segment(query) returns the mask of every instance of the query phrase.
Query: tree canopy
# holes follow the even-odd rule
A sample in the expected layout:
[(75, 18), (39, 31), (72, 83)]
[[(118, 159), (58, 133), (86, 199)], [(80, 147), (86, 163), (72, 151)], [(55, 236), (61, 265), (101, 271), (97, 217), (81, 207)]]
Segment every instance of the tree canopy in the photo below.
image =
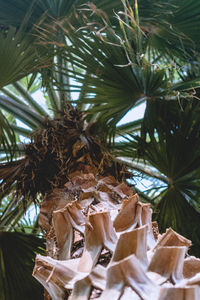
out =
[[(150, 202), (154, 212), (154, 219), (158, 221), (161, 232), (170, 227), (193, 241), (191, 252), (200, 257), (200, 175), (200, 106), (199, 102), (200, 90), (200, 42), (199, 38), (200, 18), (200, 2), (193, 0), (121, 0), (104, 0), (87, 3), (81, 0), (60, 1), (28, 0), (0, 0), (0, 148), (1, 152), (0, 175), (1, 198), (0, 215), (0, 254), (5, 255), (3, 238), (6, 234), (14, 234), (13, 239), (25, 240), (34, 254), (39, 245), (16, 231), (38, 233), (37, 217), (35, 218), (30, 231), (26, 231), (23, 222), (24, 211), (33, 205), (38, 205), (42, 196), (54, 186), (59, 186), (70, 165), (72, 156), (83, 149), (77, 149), (74, 154), (70, 143), (74, 144), (78, 133), (82, 138), (96, 136), (109, 154), (119, 163), (125, 164), (131, 175), (128, 183), (134, 186), (143, 202)], [(143, 102), (145, 106), (144, 118), (123, 123), (119, 123), (128, 112), (133, 111)], [(150, 182), (149, 187), (141, 189), (136, 186), (136, 179)], [(65, 126), (71, 128), (69, 141), (63, 144)], [(4, 255), (0, 268), (4, 270), (6, 259)], [(76, 130), (70, 127), (71, 122), (76, 120)], [(2, 280), (9, 280), (9, 273), (4, 272), (5, 276)], [(70, 114), (73, 108), (78, 114)], [(20, 248), (16, 254), (20, 257)]]

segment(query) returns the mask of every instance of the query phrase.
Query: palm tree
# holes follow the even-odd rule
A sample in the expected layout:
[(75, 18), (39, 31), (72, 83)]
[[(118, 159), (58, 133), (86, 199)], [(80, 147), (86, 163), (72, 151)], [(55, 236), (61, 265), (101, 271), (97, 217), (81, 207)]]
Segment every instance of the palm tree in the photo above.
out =
[[(64, 145), (60, 145), (62, 149), (56, 148), (60, 151), (60, 162), (57, 160), (59, 153), (49, 151), (50, 155), (48, 159), (47, 147), (50, 146), (52, 136), (55, 140), (59, 137), (51, 133), (47, 145), (41, 144), (44, 151), (42, 161), (38, 158), (42, 164), (39, 173), (36, 174), (36, 178), (40, 172), (40, 178), (45, 177), (44, 170), (53, 157), (54, 162), (49, 169), (51, 174), (46, 181), (46, 186), (39, 190), (39, 194), (35, 189), (39, 181), (33, 183), (31, 190), (19, 192), (21, 188), (24, 189), (25, 185), (20, 179), (25, 167), (24, 177), (31, 183), (30, 172), (35, 162), (35, 156), (30, 157), (38, 135), (38, 146), (41, 136), (47, 135), (61, 127), (68, 126), (72, 130), (71, 137), (73, 143), (81, 131), (81, 114), (77, 114), (80, 124), (75, 124), (75, 131), (73, 134), (73, 124), (66, 120), (67, 103), (69, 103), (69, 98), (65, 99), (66, 93), (56, 93), (49, 83), (47, 89), (49, 112), (35, 100), (32, 94), (41, 88), (38, 72), (42, 75), (43, 82), (47, 82), (46, 78), (49, 74), (55, 47), (43, 48), (37, 43), (36, 26), (37, 20), (41, 26), (41, 18), (47, 22), (52, 21), (52, 17), (58, 20), (62, 17), (69, 15), (76, 1), (56, 3), (38, 1), (33, 3), (25, 2), (11, 2), (1, 3), (1, 27), (1, 100), (1, 107), (3, 111), (1, 115), (1, 177), (2, 188), (1, 198), (6, 197), (9, 201), (1, 200), (1, 216), (0, 220), (1, 228), (1, 267), (2, 299), (26, 299), (31, 287), (32, 298), (42, 299), (41, 287), (39, 287), (35, 279), (31, 278), (35, 253), (44, 253), (43, 241), (33, 234), (21, 233), (22, 229), (20, 221), (24, 214), (24, 207), (28, 208), (32, 202), (39, 202), (40, 192), (44, 193), (50, 189), (51, 184), (62, 184), (64, 175), (60, 174), (57, 182), (54, 175), (64, 171), (63, 167), (64, 157), (61, 158)], [(33, 139), (32, 132), (37, 132), (32, 143), (27, 147), (21, 143), (22, 138)], [(38, 220), (31, 231), (35, 234), (38, 227)], [(15, 287), (21, 285), (20, 278), (25, 278), (23, 285), (15, 291)], [(22, 261), (16, 261), (16, 257), (23, 253)], [(8, 196), (16, 189), (14, 197)], [(18, 241), (18, 248), (12, 245)], [(111, 4), (107, 3), (108, 11)], [(63, 39), (58, 35), (59, 42)], [(41, 154), (40, 149), (35, 154)], [(106, 0), (102, 4), (106, 7)], [(62, 82), (62, 75), (58, 79)], [(15, 257), (11, 249), (15, 250)], [(60, 135), (60, 141), (64, 137)], [(9, 247), (11, 251), (5, 251)], [(15, 12), (20, 10), (20, 14)], [(27, 162), (29, 166), (26, 168)], [(60, 59), (58, 54), (57, 59)]]
[[(3, 195), (13, 189), (13, 197), (4, 211), (3, 218), (5, 226), (19, 219), (23, 214), (23, 206), (28, 207), (34, 201), (39, 201), (40, 194), (44, 198), (43, 207), (49, 202), (49, 210), (40, 215), (40, 223), (46, 219), (46, 229), (42, 222), (45, 235), (49, 233), (53, 212), (53, 197), (60, 198), (63, 193), (63, 186), (72, 184), (74, 172), (79, 172), (79, 176), (92, 173), (95, 180), (109, 176), (115, 176), (114, 185), (127, 179), (130, 175), (128, 171), (139, 170), (143, 174), (159, 179), (162, 184), (153, 198), (150, 193), (142, 194), (144, 201), (150, 201), (156, 209), (155, 214), (162, 231), (169, 225), (192, 240), (194, 244), (193, 251), (199, 256), (198, 226), (193, 236), (193, 227), (183, 226), (186, 216), (188, 224), (196, 224), (199, 219), (198, 188), (198, 105), (193, 98), (197, 97), (199, 82), (198, 74), (189, 77), (189, 64), (198, 61), (199, 40), (198, 36), (199, 16), (199, 4), (190, 0), (190, 5), (185, 1), (150, 1), (141, 1), (138, 9), (136, 0), (132, 5), (123, 0), (124, 11), (120, 1), (103, 1), (98, 9), (94, 4), (83, 5), (73, 14), (73, 5), (84, 4), (84, 1), (36, 1), (29, 9), (29, 1), (17, 1), (16, 9), (20, 9), (19, 17), (14, 19), (13, 2), (1, 3), (0, 23), (3, 24), (1, 49), (4, 54), (3, 61), (9, 68), (2, 67), (0, 105), (10, 122), (10, 128), (2, 123), (5, 137), (2, 141), (2, 153), (7, 152), (7, 158), (2, 154), (3, 162), (0, 168), (1, 183)], [(38, 74), (41, 74), (42, 83), (45, 88), (49, 113), (27, 90), (20, 79), (29, 74), (28, 89), (37, 90)], [(119, 126), (118, 123), (126, 113), (144, 101), (148, 103), (144, 119)], [(188, 157), (187, 166), (182, 168), (182, 161), (186, 161), (187, 153), (184, 136), (177, 141), (177, 134), (183, 131), (184, 124), (187, 124), (184, 132), (189, 142), (194, 140), (196, 145), (192, 157)], [(116, 205), (122, 197), (115, 190), (108, 193)], [(121, 11), (112, 18), (111, 11), (115, 4), (121, 6)], [(180, 158), (180, 154), (176, 152), (177, 145), (172, 147), (172, 140), (178, 142), (182, 160), (176, 161), (176, 157)], [(30, 144), (24, 145), (19, 143), (22, 136), (30, 138)], [(127, 142), (116, 143), (114, 137), (124, 136)], [(12, 209), (17, 212), (17, 218), (12, 221), (9, 213)], [(21, 120), (28, 128), (20, 127), (17, 120)], [(79, 189), (75, 184), (73, 197), (77, 195)], [(74, 93), (78, 93), (78, 100), (71, 99)], [(13, 143), (14, 132), (18, 146)], [(156, 172), (152, 171), (152, 167), (156, 168)], [(12, 158), (11, 162), (5, 161)]]
[[(74, 81), (72, 87), (79, 92), (81, 107), (87, 107), (88, 113), (86, 117), (88, 123), (96, 121), (96, 127), (102, 128), (110, 137), (122, 134), (128, 142), (114, 143), (112, 150), (121, 162), (126, 162), (129, 168), (139, 170), (146, 174), (159, 179), (162, 183), (156, 190), (155, 197), (149, 201), (155, 206), (155, 219), (159, 221), (160, 230), (163, 231), (168, 225), (194, 241), (193, 252), (199, 256), (199, 230), (197, 225), (199, 218), (199, 183), (198, 176), (199, 168), (198, 164), (199, 154), (198, 150), (199, 122), (198, 96), (199, 92), (199, 76), (198, 69), (191, 74), (191, 65), (198, 61), (199, 42), (195, 30), (189, 33), (188, 28), (181, 31), (179, 23), (183, 14), (189, 23), (192, 17), (197, 26), (199, 21), (195, 11), (197, 5), (192, 3), (190, 12), (186, 10), (187, 3), (168, 3), (167, 7), (162, 1), (159, 5), (159, 14), (154, 15), (148, 5), (141, 1), (139, 15), (136, 0), (134, 13), (129, 3), (123, 1), (125, 11), (115, 15), (119, 22), (119, 27), (113, 26), (109, 18), (101, 11), (95, 11), (91, 4), (83, 8), (78, 32), (69, 27), (69, 21), (56, 24), (67, 35), (70, 42), (66, 45), (61, 45), (64, 59), (71, 63), (70, 74)], [(130, 109), (146, 101), (146, 110), (143, 120), (120, 126), (116, 125)], [(97, 14), (97, 22), (90, 23), (90, 16), (93, 12)], [(45, 32), (42, 39), (51, 42), (50, 31), (46, 37)], [(195, 146), (193, 151), (188, 155), (191, 144)], [(167, 8), (169, 10), (167, 19), (163, 18)], [(133, 163), (131, 159), (138, 160), (139, 164)], [(152, 166), (157, 170), (156, 174), (152, 170)], [(89, 36), (84, 33), (89, 29)], [(158, 6), (157, 2), (152, 5)], [(194, 48), (190, 47), (193, 42)], [(187, 225), (183, 226), (186, 220)]]

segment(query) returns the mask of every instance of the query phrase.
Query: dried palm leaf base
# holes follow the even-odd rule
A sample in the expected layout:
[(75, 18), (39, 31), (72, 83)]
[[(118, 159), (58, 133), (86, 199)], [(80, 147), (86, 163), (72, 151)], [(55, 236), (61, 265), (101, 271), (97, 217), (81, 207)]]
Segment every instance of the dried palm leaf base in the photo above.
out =
[[(47, 235), (47, 257), (37, 255), (33, 275), (45, 288), (53, 300), (63, 299), (78, 300), (94, 299), (98, 298), (103, 300), (108, 299), (116, 300), (120, 299), (167, 300), (195, 300), (200, 299), (200, 260), (194, 257), (188, 257), (187, 252), (192, 242), (170, 229), (160, 236), (157, 230), (156, 224), (151, 222), (152, 213), (150, 205), (139, 202), (138, 196), (124, 184), (120, 184), (111, 177), (102, 178), (89, 174), (82, 176), (75, 174), (63, 190), (55, 191), (45, 199), (41, 208), (40, 223), (43, 230)], [(123, 199), (121, 205), (117, 199)]]

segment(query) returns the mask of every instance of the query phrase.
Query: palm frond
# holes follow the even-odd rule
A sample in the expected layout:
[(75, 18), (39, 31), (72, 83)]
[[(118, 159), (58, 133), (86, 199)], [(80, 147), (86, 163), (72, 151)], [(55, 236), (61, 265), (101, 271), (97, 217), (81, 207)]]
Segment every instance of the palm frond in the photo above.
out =
[(139, 7), (140, 23), (149, 36), (149, 47), (154, 49), (153, 56), (157, 57), (162, 56), (178, 62), (183, 61), (195, 53), (193, 52), (199, 49), (199, 41), (197, 28), (199, 28), (200, 20), (199, 16), (200, 6), (199, 2), (194, 0), (184, 1), (175, 0), (171, 1), (162, 1), (164, 0), (157, 1), (143, 0), (139, 2)]
[(156, 169), (167, 178), (167, 185), (159, 195), (155, 209), (155, 216), (162, 231), (168, 226), (170, 226), (179, 232), (183, 233), (193, 241), (194, 245), (193, 250), (196, 255), (199, 255), (198, 249), (199, 245), (199, 230), (196, 224), (200, 217), (200, 179), (200, 170), (199, 166), (200, 156), (199, 146), (200, 140), (200, 132), (199, 117), (200, 109), (198, 100), (191, 100), (181, 99), (181, 107), (177, 101), (164, 101), (159, 100), (152, 102), (148, 102), (142, 126), (140, 135), (131, 135), (127, 143), (124, 142), (117, 150), (118, 155), (125, 156), (130, 158), (139, 157), (147, 161), (150, 165)]
[(196, 210), (188, 203), (187, 199), (179, 190), (171, 188), (171, 189), (166, 190), (162, 198), (159, 202), (155, 209), (154, 219), (158, 221), (161, 232), (165, 231), (167, 227), (171, 227), (181, 234), (184, 233), (184, 235), (192, 240), (193, 244), (191, 248), (190, 253), (199, 257), (200, 255), (200, 229), (198, 225), (200, 218), (200, 213)]
[[(32, 27), (44, 14), (51, 17), (51, 18), (60, 19), (67, 16), (73, 9), (75, 5), (77, 6), (84, 5), (86, 1), (80, 0), (71, 0), (67, 1), (63, 0), (56, 0), (52, 1), (44, 0), (32, 0), (34, 1), (26, 0), (25, 1), (21, 0), (13, 1), (15, 0), (8, 0), (5, 4), (5, 1), (1, 0), (0, 1), (1, 10), (0, 15), (0, 24), (3, 24), (9, 26), (11, 25), (15, 27), (19, 27), (24, 19), (24, 18), (31, 7), (31, 12), (29, 18), (29, 26), (27, 27)], [(108, 0), (102, 0), (101, 2), (97, 1), (93, 1), (97, 6), (93, 5), (94, 11), (99, 9), (103, 9), (109, 14), (113, 13), (113, 8), (121, 7), (121, 0), (113, 0), (112, 3)]]
[(29, 106), (30, 107), (41, 116), (46, 116), (47, 114), (47, 113), (43, 108), (27, 91), (20, 82), (16, 82), (12, 84), (14, 85), (13, 86), (20, 94)]
[[(63, 71), (63, 73), (68, 72), (68, 74), (73, 81), (73, 84), (66, 85), (64, 89), (74, 92), (80, 92), (82, 97), (81, 102), (86, 104), (90, 104), (90, 110), (92, 115), (97, 115), (102, 121), (102, 123), (107, 123), (112, 126), (116, 124), (131, 108), (139, 104), (148, 97), (161, 97), (166, 88), (167, 82), (165, 76), (165, 71), (147, 63), (143, 58), (143, 50), (134, 49), (138, 41), (138, 36), (137, 27), (128, 28), (132, 40), (122, 43), (127, 40), (127, 33), (124, 27), (121, 30), (121, 37), (112, 30), (109, 21), (106, 25), (108, 29), (98, 36), (98, 30), (92, 31), (88, 37), (85, 29), (74, 32), (67, 21), (66, 25), (58, 24), (58, 27), (63, 30), (71, 44), (64, 46), (63, 58), (70, 63), (73, 67)], [(84, 93), (81, 93), (82, 87), (84, 88)], [(42, 36), (44, 39), (49, 37)], [(121, 25), (121, 17), (119, 21)]]
[[(193, 81), (189, 81), (184, 83), (174, 84), (171, 77), (171, 72), (176, 78), (178, 74), (175, 67), (171, 71), (171, 56), (176, 60), (177, 65), (183, 60), (185, 64), (192, 57), (198, 46), (198, 41), (196, 37), (191, 44), (192, 33), (181, 31), (180, 27), (176, 26), (176, 18), (180, 13), (181, 9), (186, 14), (187, 6), (185, 1), (182, 5), (178, 0), (175, 4), (170, 2), (166, 5), (163, 1), (158, 2), (153, 2), (153, 6), (156, 10), (151, 9), (149, 2), (141, 1), (139, 8), (135, 7), (132, 8), (128, 1), (124, 1), (124, 10), (114, 14), (119, 24), (113, 29), (111, 22), (106, 14), (100, 10), (94, 11), (93, 6), (89, 4), (79, 11), (80, 17), (76, 15), (79, 25), (79, 29), (75, 28), (69, 23), (69, 19), (61, 23), (57, 23), (57, 30), (62, 32), (67, 38), (69, 42), (65, 45), (58, 45), (58, 48), (63, 48), (63, 57), (68, 63), (67, 68), (59, 71), (62, 75), (67, 73), (70, 78), (67, 84), (61, 87), (57, 81), (56, 83), (59, 89), (78, 93), (80, 102), (90, 108), (90, 112), (88, 116), (88, 121), (93, 121), (95, 118), (101, 121), (101, 125), (107, 124), (107, 128), (113, 128), (122, 117), (132, 108), (136, 106), (146, 99), (165, 98), (173, 97), (178, 93), (199, 86), (198, 78)], [(48, 31), (42, 35), (42, 43), (52, 43), (51, 35)], [(92, 22), (89, 14), (96, 14), (96, 22)], [(198, 16), (195, 20), (197, 26), (200, 26)], [(193, 5), (190, 14), (191, 18), (194, 14)], [(188, 44), (190, 44), (191, 53), (186, 49)], [(163, 49), (159, 46), (159, 39)], [(166, 14), (166, 8), (169, 13), (169, 15)], [(166, 39), (166, 31), (169, 38)]]
[(138, 132), (140, 130), (142, 122), (142, 119), (138, 119), (138, 120), (133, 121), (120, 125), (119, 124), (116, 128), (116, 136), (122, 136), (120, 137), (127, 135), (128, 133), (132, 133), (133, 134), (134, 132)]
[(23, 29), (19, 30), (16, 33), (16, 28), (11, 27), (5, 32), (0, 32), (0, 45), (1, 43), (0, 52), (0, 86), (1, 88), (20, 79), (34, 71), (42, 68), (47, 66), (50, 60), (49, 56), (43, 51), (39, 51), (40, 47), (36, 47), (35, 42), (36, 42), (36, 38), (30, 35), (25, 35)]
[(34, 260), (36, 253), (44, 253), (44, 242), (42, 239), (30, 234), (30, 235), (25, 234), (17, 232), (8, 232), (0, 231), (0, 279), (1, 299), (4, 300), (8, 299), (12, 300), (21, 299), (43, 299), (43, 290), (40, 286), (32, 276), (32, 271), (34, 264)]
[(0, 147), (4, 147), (3, 148), (8, 160), (13, 158), (14, 154), (17, 149), (16, 140), (14, 132), (6, 118), (0, 110)]
[(25, 123), (26, 125), (32, 127), (30, 128), (36, 129), (38, 126), (43, 127), (44, 127), (44, 120), (45, 118), (39, 114), (31, 110), (28, 105), (24, 104), (20, 104), (11, 98), (7, 97), (3, 95), (0, 95), (0, 107), (4, 110), (8, 112)]

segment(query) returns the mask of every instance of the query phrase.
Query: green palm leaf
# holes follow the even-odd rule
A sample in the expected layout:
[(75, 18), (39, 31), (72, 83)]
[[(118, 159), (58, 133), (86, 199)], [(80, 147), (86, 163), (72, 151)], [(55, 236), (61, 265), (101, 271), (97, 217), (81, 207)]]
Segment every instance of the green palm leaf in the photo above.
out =
[(191, 248), (191, 253), (199, 257), (200, 255), (200, 229), (199, 227), (200, 213), (196, 210), (187, 202), (187, 198), (178, 190), (169, 188), (164, 194), (162, 198), (158, 204), (155, 209), (154, 219), (158, 221), (161, 232), (165, 232), (166, 228), (171, 227), (175, 229), (176, 231), (192, 240), (193, 244)]
[[(86, 4), (84, 0), (67, 0), (69, 1), (61, 0), (55, 0), (51, 1), (47, 0), (16, 0), (18, 1), (13, 0), (9, 0), (5, 2), (4, 0), (0, 0), (0, 5), (1, 9), (0, 14), (0, 23), (8, 26), (12, 25), (12, 26), (16, 27), (20, 26), (26, 15), (29, 10), (30, 14), (29, 19), (29, 24), (28, 28), (30, 28), (41, 19), (41, 17), (45, 15), (55, 19), (61, 19), (69, 15), (72, 11), (75, 5), (78, 6)], [(112, 14), (114, 6), (116, 8), (121, 7), (121, 0), (113, 0), (112, 3), (108, 0), (102, 0), (101, 2), (97, 1), (92, 1), (97, 4), (98, 8), (104, 9), (108, 14)], [(94, 4), (93, 8), (96, 9)]]
[(44, 243), (42, 239), (35, 236), (31, 234), (29, 235), (17, 232), (8, 232), (0, 231), (0, 280), (1, 300), (35, 299), (43, 299), (43, 291), (40, 286), (32, 276), (32, 272), (34, 265), (34, 260), (36, 253), (44, 253)]
[(129, 142), (122, 144), (117, 150), (118, 155), (130, 157), (134, 158), (138, 157), (144, 160), (153, 167), (157, 169), (160, 173), (165, 175), (167, 185), (156, 199), (155, 212), (155, 219), (158, 220), (161, 231), (164, 231), (166, 227), (171, 227), (183, 234), (193, 241), (194, 245), (191, 250), (198, 256), (200, 255), (199, 248), (199, 230), (198, 223), (200, 219), (200, 169), (199, 165), (200, 159), (200, 152), (199, 148), (200, 138), (200, 127), (199, 123), (200, 111), (199, 100), (188, 101), (182, 98), (180, 107), (178, 102), (174, 101), (164, 101), (159, 100), (152, 102), (148, 102), (142, 126), (140, 135), (130, 135)]
[(15, 136), (14, 132), (6, 118), (0, 110), (0, 146), (3, 147), (4, 151), (6, 154), (8, 159), (13, 157), (15, 152), (17, 149)]
[[(179, 25), (182, 16), (188, 16), (189, 20), (193, 19), (197, 29), (200, 25), (200, 21), (194, 9), (200, 11), (200, 7), (191, 0), (191, 11), (188, 12), (188, 6), (186, 1), (178, 1), (166, 3), (165, 1), (153, 1), (153, 11), (149, 1), (142, 1), (134, 9), (128, 2), (124, 1), (124, 10), (115, 15), (119, 24), (113, 30), (112, 23), (106, 15), (100, 11), (93, 11), (91, 4), (82, 9), (82, 16), (79, 20), (79, 30), (73, 30), (68, 21), (58, 24), (58, 31), (62, 31), (69, 41), (68, 45), (63, 45), (63, 58), (73, 66), (68, 65), (67, 69), (59, 70), (63, 74), (67, 74), (72, 79), (73, 85), (69, 79), (68, 84), (62, 86), (57, 82), (58, 89), (80, 93), (80, 103), (90, 106), (90, 114), (87, 121), (95, 120), (95, 115), (101, 123), (113, 127), (131, 109), (147, 99), (168, 98), (175, 95), (181, 91), (189, 90), (200, 85), (197, 77), (194, 81), (175, 84), (173, 80), (178, 77), (178, 72), (172, 68), (171, 61), (173, 56), (174, 64), (187, 63), (197, 49), (199, 42), (196, 35), (184, 27), (182, 31)], [(50, 32), (43, 35), (43, 43), (52, 43)], [(88, 13), (96, 13), (97, 22), (92, 22)]]
[(23, 121), (23, 122), (29, 126), (34, 129), (37, 129), (38, 126), (43, 127), (44, 127), (44, 116), (42, 116), (39, 114), (31, 110), (28, 105), (24, 104), (20, 104), (16, 101), (10, 98), (3, 95), (0, 95), (0, 107), (6, 111), (10, 113), (14, 116), (18, 118)]
[(42, 67), (46, 67), (49, 62), (49, 58), (44, 51), (39, 51), (40, 48), (35, 46), (34, 43), (37, 40), (32, 36), (28, 35), (24, 35), (24, 32), (20, 30), (16, 33), (16, 28), (12, 27), (5, 32), (0, 32), (0, 87), (3, 87), (20, 79), (34, 71)]
[[(145, 62), (142, 57), (143, 52), (139, 53), (133, 50), (138, 41), (138, 34), (136, 29), (132, 28), (129, 33), (132, 38), (129, 42), (134, 48), (125, 47), (122, 42), (126, 37), (127, 34), (122, 27), (122, 36), (120, 39), (115, 32), (109, 27), (105, 34), (99, 37), (95, 32), (91, 31), (89, 37), (86, 34), (85, 28), (77, 32), (71, 31), (68, 22), (65, 28), (62, 24), (60, 30), (63, 29), (68, 35), (70, 42), (69, 46), (64, 46), (64, 59), (72, 64), (74, 68), (72, 69), (63, 70), (63, 74), (67, 71), (69, 75), (76, 83), (65, 86), (66, 90), (70, 89), (75, 92), (80, 92), (81, 98), (81, 102), (87, 104), (91, 104), (90, 109), (91, 114), (98, 115), (102, 122), (110, 125), (114, 125), (133, 107), (139, 104), (148, 97), (160, 97), (166, 89), (167, 82), (165, 76), (165, 71), (154, 67)], [(83, 86), (84, 93), (81, 92)], [(59, 82), (57, 83), (60, 89)]]
[(140, 25), (144, 27), (149, 34), (149, 46), (153, 48), (165, 57), (170, 57), (176, 60), (184, 59), (189, 55), (191, 55), (193, 50), (198, 50), (200, 45), (199, 42), (199, 33), (198, 31), (200, 19), (199, 15), (200, 7), (200, 2), (193, 0), (185, 1), (175, 0), (169, 1), (161, 0), (157, 1), (143, 0), (139, 2)]

